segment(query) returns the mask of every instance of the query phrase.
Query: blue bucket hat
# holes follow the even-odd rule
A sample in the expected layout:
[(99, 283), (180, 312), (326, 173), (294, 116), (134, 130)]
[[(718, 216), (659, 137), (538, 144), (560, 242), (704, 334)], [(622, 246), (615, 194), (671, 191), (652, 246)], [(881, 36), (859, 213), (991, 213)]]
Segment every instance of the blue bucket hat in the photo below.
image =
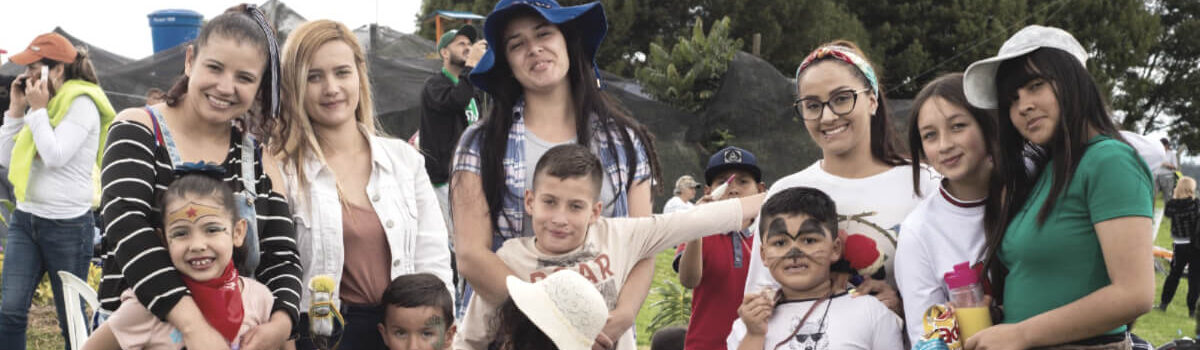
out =
[(757, 165), (757, 159), (754, 154), (744, 149), (733, 146), (729, 146), (711, 155), (705, 173), (705, 179), (707, 184), (712, 184), (716, 176), (722, 172), (731, 169), (737, 169), (749, 172), (757, 182), (762, 182), (762, 174), (761, 170)]
[[(502, 37), (508, 21), (523, 8), (530, 9), (536, 12), (549, 22), (558, 25), (573, 22), (579, 30), (586, 56), (591, 58), (597, 81), (599, 84), (600, 75), (595, 59), (599, 46), (607, 32), (607, 19), (600, 1), (575, 6), (563, 7), (553, 0), (501, 0), (487, 17), (484, 24), (484, 37), (488, 43), (488, 50), (469, 74), (469, 79), (477, 88), (491, 93), (488, 86), (495, 81), (498, 73), (493, 70), (496, 66), (496, 49), (502, 47)], [(501, 64), (502, 68), (512, 70), (505, 64)]]

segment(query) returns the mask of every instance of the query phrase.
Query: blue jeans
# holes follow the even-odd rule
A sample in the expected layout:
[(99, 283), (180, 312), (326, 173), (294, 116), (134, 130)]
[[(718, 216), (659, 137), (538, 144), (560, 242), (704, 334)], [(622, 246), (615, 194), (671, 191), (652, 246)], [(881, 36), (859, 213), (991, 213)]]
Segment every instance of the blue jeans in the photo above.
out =
[(49, 219), (38, 217), (17, 209), (12, 215), (6, 247), (0, 289), (0, 344), (9, 349), (24, 349), (28, 313), (36, 287), (44, 274), (49, 273), (61, 333), (67, 349), (71, 348), (68, 337), (61, 282), (56, 271), (66, 270), (86, 281), (92, 250), (92, 236), (94, 232), (94, 220), (90, 212), (79, 217), (68, 219)]

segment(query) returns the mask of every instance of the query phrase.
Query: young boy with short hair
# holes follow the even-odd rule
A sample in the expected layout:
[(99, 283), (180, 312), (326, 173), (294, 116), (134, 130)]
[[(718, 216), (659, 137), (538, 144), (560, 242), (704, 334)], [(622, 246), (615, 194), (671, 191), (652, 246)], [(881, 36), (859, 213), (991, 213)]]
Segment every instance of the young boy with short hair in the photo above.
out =
[(833, 285), (829, 267), (841, 257), (843, 245), (837, 236), (837, 212), (834, 202), (821, 191), (806, 187), (795, 187), (775, 194), (763, 206), (759, 226), (763, 263), (780, 285), (779, 289), (746, 294), (738, 310), (740, 318), (735, 322), (727, 343), (729, 349), (775, 349), (785, 345), (789, 348), (820, 349), (902, 349), (901, 319), (874, 297), (851, 297), (844, 286)]
[[(749, 268), (753, 236), (750, 227), (752, 220), (746, 220), (739, 229), (713, 235), (681, 245), (677, 249), (674, 264), (681, 285), (693, 290), (692, 307), (685, 344), (688, 350), (714, 350), (723, 349), (732, 324), (737, 318), (738, 301), (743, 295), (745, 282)], [(704, 194), (711, 195), (713, 190), (726, 183), (726, 189), (720, 198), (710, 198), (716, 200), (745, 197), (766, 192), (766, 187), (762, 180), (762, 172), (753, 153), (741, 148), (729, 146), (711, 155), (704, 176), (708, 187)]]
[(450, 342), (454, 337), (456, 330), (453, 315), (453, 301), (442, 280), (430, 273), (420, 273), (399, 276), (392, 281), (384, 292), (381, 303), (385, 306), (384, 320), (377, 326), (386, 346), (391, 350), (441, 350), (450, 349)]
[[(600, 218), (603, 203), (599, 199), (603, 177), (600, 162), (586, 147), (574, 144), (555, 146), (544, 154), (535, 167), (532, 189), (524, 195), (526, 210), (531, 218), (535, 236), (508, 240), (496, 253), (519, 279), (535, 282), (558, 270), (572, 269), (591, 281), (604, 297), (609, 309), (613, 309), (620, 291), (634, 264), (676, 244), (717, 232), (736, 230), (744, 220), (755, 217), (763, 195), (707, 204), (688, 211), (642, 218)], [(455, 349), (486, 349), (495, 335), (495, 325), (489, 323), (498, 306), (474, 294), (453, 344)], [(632, 332), (625, 332), (617, 339), (610, 339), (602, 333), (595, 342), (607, 348), (636, 349)]]

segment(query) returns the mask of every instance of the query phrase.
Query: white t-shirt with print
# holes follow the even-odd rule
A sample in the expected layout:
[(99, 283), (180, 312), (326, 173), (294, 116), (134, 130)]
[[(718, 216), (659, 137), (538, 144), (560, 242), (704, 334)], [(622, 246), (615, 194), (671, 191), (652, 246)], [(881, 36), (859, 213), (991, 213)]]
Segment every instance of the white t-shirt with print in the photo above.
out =
[[(572, 268), (591, 281), (604, 297), (610, 311), (614, 308), (621, 289), (634, 265), (642, 259), (652, 257), (658, 252), (685, 242), (699, 239), (705, 236), (738, 230), (742, 224), (742, 209), (740, 200), (725, 200), (698, 206), (688, 211), (635, 218), (600, 218), (588, 228), (587, 236), (580, 247), (561, 255), (548, 255), (535, 248), (535, 237), (524, 237), (507, 240), (496, 253), (517, 277), (528, 282), (536, 282), (559, 270)], [(486, 349), (496, 333), (491, 322), (498, 307), (475, 294), (471, 298), (453, 343), (453, 349)], [(636, 350), (636, 344), (631, 331), (625, 333), (617, 342), (617, 350)]]
[(896, 255), (896, 281), (904, 306), (908, 337), (911, 341), (919, 338), (923, 330), (923, 314), (931, 305), (947, 303), (950, 297), (943, 278), (945, 273), (953, 271), (953, 266), (967, 261), (974, 267), (982, 261), (980, 257), (985, 247), (985, 235), (983, 223), (984, 211), (983, 201), (968, 202), (957, 199), (940, 187), (935, 189), (922, 189), (931, 192), (909, 215), (901, 225), (900, 237)]
[[(864, 235), (875, 241), (878, 249), (885, 259), (885, 267), (889, 284), (895, 285), (893, 269), (897, 234), (901, 222), (922, 199), (913, 192), (912, 168), (907, 165), (897, 166), (876, 175), (858, 179), (843, 178), (829, 173), (822, 169), (820, 160), (803, 170), (778, 180), (768, 191), (767, 200), (773, 195), (789, 188), (804, 186), (818, 189), (830, 196), (836, 204), (839, 220), (839, 238), (857, 234)], [(751, 260), (745, 287), (747, 293), (757, 292), (766, 287), (778, 288), (778, 284), (763, 264), (759, 239), (755, 240), (751, 252)], [(922, 166), (920, 181), (922, 189), (934, 189), (936, 173)], [(751, 225), (756, 231), (758, 226)]]
[[(802, 325), (798, 325), (809, 309), (814, 307), (816, 300), (787, 301), (775, 307), (768, 321), (764, 345), (764, 349), (777, 349), (776, 344), (784, 343), (778, 349), (826, 350), (859, 349), (869, 350), (873, 349), (886, 350), (903, 349), (901, 330), (901, 320), (877, 299), (872, 297), (852, 297), (844, 293), (818, 304)], [(727, 339), (727, 349), (737, 350), (747, 331), (744, 323), (740, 318), (733, 323), (731, 333)]]

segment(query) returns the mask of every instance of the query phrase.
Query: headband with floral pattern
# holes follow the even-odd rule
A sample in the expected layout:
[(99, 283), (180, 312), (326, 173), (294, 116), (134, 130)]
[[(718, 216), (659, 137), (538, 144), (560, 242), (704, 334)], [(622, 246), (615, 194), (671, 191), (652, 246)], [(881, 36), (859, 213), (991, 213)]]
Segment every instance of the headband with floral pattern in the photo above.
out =
[(879, 90), (876, 75), (872, 67), (867, 61), (847, 47), (838, 45), (831, 45), (819, 48), (810, 53), (802, 62), (796, 71), (795, 78), (798, 80), (800, 73), (809, 67), (816, 60), (828, 57), (832, 57), (850, 64), (859, 69), (869, 82), (872, 91), (877, 99), (879, 96)]

